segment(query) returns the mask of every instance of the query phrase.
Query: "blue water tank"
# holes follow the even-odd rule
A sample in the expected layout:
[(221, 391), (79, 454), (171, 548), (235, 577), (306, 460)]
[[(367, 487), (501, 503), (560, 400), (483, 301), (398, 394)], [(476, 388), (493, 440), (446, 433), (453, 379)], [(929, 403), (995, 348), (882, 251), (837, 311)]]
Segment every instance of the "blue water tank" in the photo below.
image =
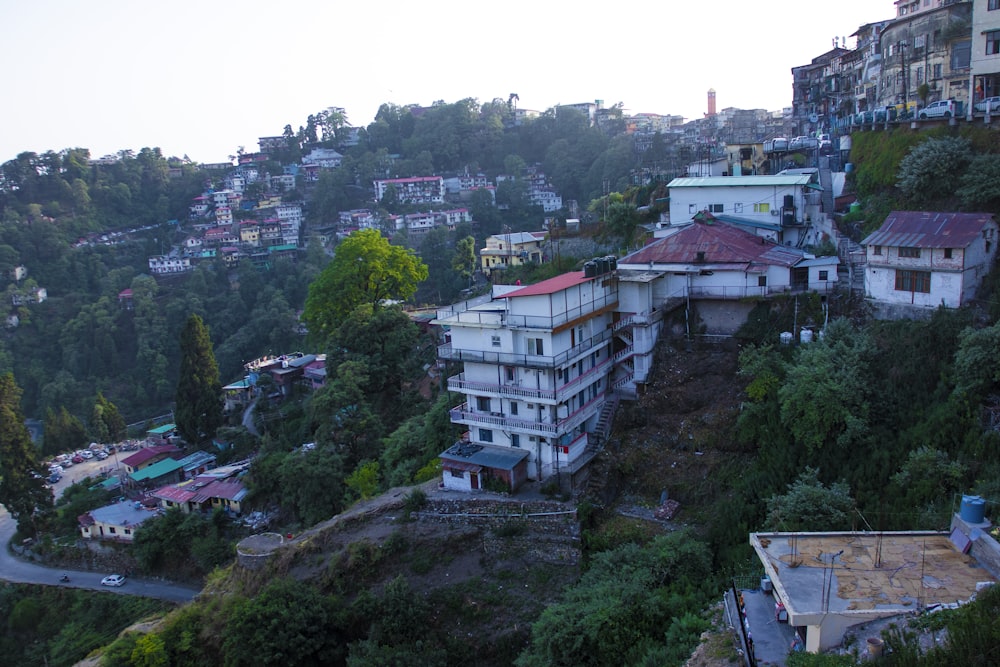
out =
[(984, 523), (985, 514), (985, 502), (980, 496), (963, 496), (960, 509), (960, 518), (967, 523), (974, 524)]
[(849, 162), (845, 164), (845, 173), (850, 173), (854, 171), (854, 164)]

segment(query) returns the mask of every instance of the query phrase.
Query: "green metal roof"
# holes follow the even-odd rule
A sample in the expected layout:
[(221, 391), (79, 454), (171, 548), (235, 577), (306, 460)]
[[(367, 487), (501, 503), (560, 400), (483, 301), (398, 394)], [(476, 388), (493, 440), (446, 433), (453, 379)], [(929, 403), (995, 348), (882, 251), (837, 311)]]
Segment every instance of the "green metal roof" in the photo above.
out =
[(172, 424), (167, 424), (148, 430), (147, 433), (154, 435), (162, 435), (173, 431), (177, 428), (175, 424), (171, 423)]
[(157, 478), (184, 467), (185, 464), (183, 460), (178, 460), (167, 458), (157, 463), (142, 469), (130, 475), (131, 479), (136, 482)]

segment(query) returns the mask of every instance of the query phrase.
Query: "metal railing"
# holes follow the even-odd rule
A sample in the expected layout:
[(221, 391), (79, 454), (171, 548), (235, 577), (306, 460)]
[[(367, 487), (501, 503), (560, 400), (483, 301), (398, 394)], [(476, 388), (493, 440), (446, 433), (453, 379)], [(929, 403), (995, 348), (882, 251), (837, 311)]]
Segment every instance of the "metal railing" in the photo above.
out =
[(565, 364), (584, 354), (610, 338), (611, 332), (608, 328), (595, 335), (577, 345), (554, 356), (536, 355), (507, 352), (497, 352), (485, 350), (456, 348), (450, 342), (438, 347), (437, 354), (439, 358), (455, 361), (488, 363), (549, 369)]
[(518, 314), (511, 313), (507, 310), (481, 311), (468, 309), (476, 304), (474, 300), (457, 304), (451, 308), (438, 311), (437, 320), (439, 324), (455, 326), (465, 324), (487, 326), (501, 326), (505, 328), (551, 329), (601, 310), (615, 307), (618, 303), (617, 292), (612, 292), (581, 305), (550, 316)]
[(588, 384), (598, 376), (605, 374), (613, 359), (608, 358), (586, 372), (578, 376), (567, 383), (554, 389), (526, 388), (514, 383), (501, 384), (466, 380), (464, 372), (448, 379), (448, 387), (450, 391), (462, 393), (470, 392), (479, 392), (497, 395), (504, 397), (552, 401), (560, 401), (575, 393), (579, 387)]
[(497, 413), (471, 411), (468, 402), (464, 403), (448, 411), (452, 422), (496, 427), (506, 430), (514, 430), (544, 436), (549, 436), (567, 432), (584, 422), (593, 412), (592, 408), (599, 402), (603, 402), (606, 394), (602, 392), (571, 414), (554, 422), (536, 421), (520, 419)]

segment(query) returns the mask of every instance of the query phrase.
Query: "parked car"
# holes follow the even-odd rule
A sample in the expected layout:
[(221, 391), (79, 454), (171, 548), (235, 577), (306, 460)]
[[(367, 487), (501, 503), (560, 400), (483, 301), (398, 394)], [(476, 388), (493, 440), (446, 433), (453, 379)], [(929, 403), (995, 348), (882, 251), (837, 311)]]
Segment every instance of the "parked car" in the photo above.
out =
[(936, 118), (950, 118), (959, 114), (959, 105), (954, 99), (948, 99), (931, 103), (919, 111), (918, 116), (921, 119)]
[(99, 460), (104, 460), (108, 458), (108, 454), (103, 451), (98, 451), (95, 453), (95, 457)]
[(123, 575), (117, 574), (113, 574), (103, 578), (101, 581), (101, 585), (106, 586), (110, 586), (117, 587), (121, 586), (125, 583), (126, 577)]
[(79, 454), (75, 454), (70, 460), (75, 464), (81, 464), (86, 460)]
[(81, 450), (77, 453), (81, 456), (86, 460), (92, 459), (94, 455), (90, 450)]
[(987, 110), (991, 113), (1000, 113), (1000, 97), (990, 97), (984, 99), (975, 105), (974, 109), (976, 112), (985, 113)]

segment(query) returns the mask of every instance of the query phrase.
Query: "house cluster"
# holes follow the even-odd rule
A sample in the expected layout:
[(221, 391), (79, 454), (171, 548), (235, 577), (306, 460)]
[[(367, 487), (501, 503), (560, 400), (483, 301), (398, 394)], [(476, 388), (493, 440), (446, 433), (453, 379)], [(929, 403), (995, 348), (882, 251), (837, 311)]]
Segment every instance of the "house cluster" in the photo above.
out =
[(890, 119), (895, 116), (919, 117), (920, 109), (942, 100), (954, 100), (957, 104), (947, 115), (972, 117), (974, 113), (987, 111), (983, 102), (1000, 95), (1000, 5), (992, 0), (895, 0), (896, 16), (862, 25), (851, 37), (857, 38), (855, 48), (849, 50), (845, 42), (837, 40), (832, 49), (813, 59), (809, 64), (793, 68), (793, 96), (792, 119), (798, 134), (806, 135), (820, 131), (833, 131), (851, 124), (860, 113), (865, 124)]
[[(462, 402), (451, 410), (451, 421), (466, 430), (461, 439), (441, 455), (444, 487), (459, 490), (477, 490), (493, 479), (513, 490), (525, 481), (554, 478), (571, 488), (603, 439), (618, 399), (635, 397), (650, 379), (655, 343), (666, 327), (683, 336), (697, 330), (716, 337), (734, 334), (758, 302), (806, 293), (825, 295), (841, 287), (840, 260), (835, 256), (818, 256), (809, 251), (823, 241), (821, 206), (809, 174), (678, 179), (670, 184), (671, 223), (656, 226), (652, 242), (623, 257), (598, 258), (578, 270), (530, 286), (493, 285), (490, 294), (440, 310), (434, 323), (443, 329), (446, 342), (437, 351), (440, 360), (461, 364), (461, 372), (447, 379), (448, 390), (462, 395)], [(991, 267), (997, 252), (998, 224), (990, 214), (895, 211), (866, 239), (865, 292), (879, 317), (924, 317), (940, 306), (955, 308), (967, 305)], [(484, 269), (496, 270), (495, 258), (507, 236), (499, 235), (482, 253)], [(782, 335), (811, 342), (812, 329)], [(537, 240), (525, 234), (524, 243)]]
[(34, 280), (28, 279), (28, 268), (22, 265), (18, 265), (10, 269), (7, 276), (11, 282), (6, 288), (6, 293), (10, 299), (9, 310), (4, 321), (5, 327), (9, 329), (16, 328), (20, 323), (20, 316), (17, 310), (21, 308), (43, 303), (48, 299), (47, 288), (38, 286)]
[(263, 398), (278, 399), (288, 397), (296, 386), (312, 391), (322, 387), (326, 380), (326, 355), (296, 352), (276, 356), (270, 355), (256, 359), (244, 365), (246, 372), (244, 377), (223, 387), (224, 408), (225, 412), (233, 412), (245, 408), (260, 394), (261, 378), (266, 376), (270, 382), (271, 393)]
[(109, 489), (124, 487), (141, 500), (126, 500), (124, 496), (117, 501), (85, 513), (78, 517), (82, 538), (93, 540), (133, 541), (136, 530), (147, 520), (173, 507), (177, 507), (186, 513), (197, 512), (211, 512), (219, 508), (234, 517), (241, 513), (241, 503), (247, 493), (240, 476), (248, 468), (248, 462), (219, 467), (215, 466), (216, 456), (207, 452), (199, 451), (186, 455), (175, 444), (164, 444), (176, 428), (172, 423), (157, 428), (148, 435), (147, 442), (153, 443), (118, 461), (118, 476), (110, 477), (100, 485)]

